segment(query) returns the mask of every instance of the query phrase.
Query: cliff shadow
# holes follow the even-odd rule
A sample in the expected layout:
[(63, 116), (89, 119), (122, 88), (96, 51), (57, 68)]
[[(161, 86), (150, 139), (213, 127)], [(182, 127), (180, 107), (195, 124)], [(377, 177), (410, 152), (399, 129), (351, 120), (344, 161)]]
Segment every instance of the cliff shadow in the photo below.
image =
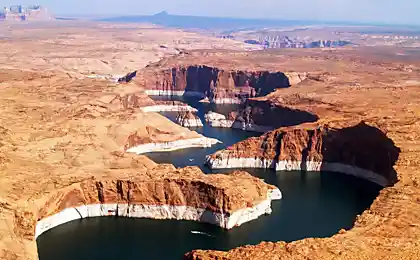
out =
[(133, 71), (135, 72), (131, 72), (125, 75), (125, 76), (118, 79), (118, 83), (127, 83), (131, 81), (133, 81), (131, 80), (137, 76), (137, 71)]
[(190, 66), (185, 70), (186, 75), (185, 76), (186, 80), (185, 84), (185, 92), (200, 92), (207, 96), (210, 91), (211, 86), (214, 86), (218, 79), (218, 69), (205, 66)]
[(252, 75), (251, 79), (249, 81), (249, 86), (255, 89), (256, 91), (256, 96), (263, 96), (267, 95), (272, 92), (276, 89), (281, 88), (287, 88), (291, 86), (289, 79), (284, 73), (280, 72), (271, 72), (266, 71), (258, 73)]
[[(173, 81), (177, 86), (185, 84), (185, 92), (201, 92), (210, 98), (211, 92), (221, 92), (225, 91), (229, 93), (229, 95), (248, 98), (251, 97), (264, 96), (279, 88), (286, 88), (291, 86), (289, 79), (284, 73), (280, 72), (258, 71), (259, 72), (239, 71), (225, 71), (214, 67), (202, 66), (189, 66), (188, 68), (180, 70), (178, 69), (172, 69)], [(185, 79), (185, 82), (179, 82), (179, 79)]]
[(238, 115), (236, 117), (236, 121), (243, 122), (247, 124), (254, 124), (262, 126), (269, 126), (274, 129), (284, 127), (298, 125), (305, 123), (316, 122), (319, 118), (318, 116), (312, 113), (305, 111), (283, 107), (275, 106), (277, 105), (264, 101), (255, 101), (253, 100), (244, 105), (239, 111)]
[[(387, 135), (379, 129), (369, 125), (362, 121), (358, 124), (354, 126), (340, 129), (327, 129), (322, 140), (322, 148), (321, 152), (323, 159), (323, 165), (328, 165), (328, 163), (338, 163), (355, 167), (375, 173), (385, 178), (386, 182), (385, 186), (390, 186), (396, 183), (398, 179), (394, 166), (398, 159), (401, 151)], [(330, 169), (327, 167), (322, 167), (321, 171)], [(371, 177), (366, 176), (367, 180)]]

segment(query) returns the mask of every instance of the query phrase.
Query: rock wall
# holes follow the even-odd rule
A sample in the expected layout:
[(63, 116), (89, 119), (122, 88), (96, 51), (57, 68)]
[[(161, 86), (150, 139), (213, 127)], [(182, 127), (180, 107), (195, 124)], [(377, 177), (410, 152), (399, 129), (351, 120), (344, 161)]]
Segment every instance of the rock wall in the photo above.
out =
[(201, 120), (198, 116), (193, 113), (189, 111), (182, 111), (180, 112), (179, 112), (176, 119), (177, 123), (184, 127), (203, 127), (203, 124)]
[[(257, 218), (262, 215), (271, 213), (271, 200), (281, 199), (281, 193), (276, 187), (266, 184), (262, 181), (244, 172), (236, 172), (231, 175), (221, 175), (207, 176), (202, 173), (192, 171), (181, 173), (170, 169), (162, 175), (157, 173), (134, 180), (88, 180), (58, 192), (50, 197), (37, 214), (37, 222), (35, 232), (35, 238), (44, 232), (61, 224), (77, 219), (90, 217), (107, 216), (135, 217), (140, 218), (190, 220), (214, 224), (227, 229), (235, 227)], [(248, 193), (244, 195), (238, 195), (236, 189), (246, 187)]]
[(144, 112), (165, 112), (169, 111), (178, 112), (186, 112), (188, 111), (193, 112), (197, 112), (198, 110), (184, 103), (177, 101), (154, 101), (154, 104), (141, 107), (140, 109)]
[(225, 115), (217, 113), (211, 111), (207, 113), (206, 113), (204, 117), (205, 120), (208, 125), (212, 127), (216, 127), (229, 128), (233, 126), (234, 120), (231, 120), (227, 119)]
[[(259, 96), (263, 96), (278, 88), (285, 88), (298, 83), (306, 78), (306, 73), (298, 73), (294, 72), (288, 73), (264, 71), (227, 71), (213, 67), (200, 65), (198, 66), (182, 66), (169, 69), (156, 71), (154, 70), (145, 70), (141, 76), (135, 79), (136, 83), (143, 86), (149, 93), (165, 95), (181, 95), (189, 93), (201, 93), (204, 97), (208, 97), (211, 103), (243, 103), (248, 98)], [(126, 81), (126, 77), (124, 79), (120, 81)]]
[(235, 122), (238, 122), (246, 125), (250, 125), (248, 124), (259, 126), (265, 129), (272, 130), (280, 127), (296, 125), (309, 122), (314, 122), (318, 120), (317, 116), (311, 113), (305, 111), (297, 110), (286, 107), (279, 106), (265, 100), (259, 100), (251, 99), (246, 101), (246, 102), (240, 110), (232, 115), (231, 117), (235, 118)]
[(136, 138), (135, 135), (131, 135), (128, 142), (126, 146), (126, 152), (140, 154), (152, 152), (164, 152), (178, 150), (187, 148), (200, 147), (207, 148), (221, 142), (219, 140), (205, 137), (179, 140), (174, 141), (162, 142), (157, 143), (150, 140), (140, 139)]
[(267, 101), (263, 101), (252, 99), (246, 101), (244, 105), (239, 110), (229, 114), (228, 119), (226, 116), (212, 112), (210, 112), (205, 115), (205, 119), (208, 124), (213, 127), (221, 127), (242, 129), (246, 131), (267, 132), (280, 127), (296, 125), (309, 122), (314, 122), (318, 120), (317, 116), (311, 113), (304, 111), (292, 109), (275, 105)]
[(377, 128), (362, 122), (356, 125), (343, 128), (336, 128), (326, 125), (309, 127), (285, 128), (269, 132), (260, 137), (250, 138), (224, 150), (207, 157), (207, 164), (213, 168), (246, 168), (250, 167), (261, 168), (273, 168), (280, 170), (338, 171), (361, 177), (385, 186), (395, 183), (396, 179), (396, 174), (393, 167), (398, 158), (400, 150), (394, 144), (382, 131)]

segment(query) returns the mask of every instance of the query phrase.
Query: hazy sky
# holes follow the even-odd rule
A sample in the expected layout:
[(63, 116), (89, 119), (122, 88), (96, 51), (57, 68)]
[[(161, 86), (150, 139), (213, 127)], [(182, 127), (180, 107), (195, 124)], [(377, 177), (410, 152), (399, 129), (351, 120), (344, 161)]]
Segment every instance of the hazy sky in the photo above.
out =
[(357, 21), (391, 23), (410, 24), (420, 25), (420, 0), (147, 0), (31, 0), (0, 0), (0, 7), (18, 3), (23, 4), (40, 4), (48, 8), (55, 14), (106, 15), (135, 15), (152, 14), (164, 10), (173, 14), (184, 14), (206, 16), (215, 16), (282, 19), (332, 20), (339, 21)]

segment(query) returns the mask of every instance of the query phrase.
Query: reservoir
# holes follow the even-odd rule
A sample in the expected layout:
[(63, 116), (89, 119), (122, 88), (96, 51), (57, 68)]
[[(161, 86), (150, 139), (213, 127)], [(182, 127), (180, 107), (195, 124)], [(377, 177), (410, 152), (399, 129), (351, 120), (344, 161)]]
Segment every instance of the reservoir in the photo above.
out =
[[(341, 228), (350, 229), (357, 215), (369, 207), (380, 191), (381, 187), (367, 181), (343, 174), (331, 172), (276, 172), (271, 170), (253, 169), (242, 169), (280, 188), (284, 199), (272, 202), (272, 213), (228, 231), (212, 225), (186, 221), (135, 219), (107, 217), (77, 220), (61, 225), (46, 232), (37, 239), (40, 260), (52, 260), (133, 259), (181, 259), (185, 253), (195, 249), (227, 250), (247, 244), (258, 244), (263, 241), (293, 241), (309, 237), (327, 237), (337, 233)], [(210, 175), (210, 169), (205, 168), (203, 163), (205, 156), (249, 137), (260, 134), (231, 129), (205, 127), (195, 129), (204, 136), (220, 139), (224, 143), (210, 148), (197, 148), (161, 153), (146, 154), (158, 163), (171, 163), (179, 167), (190, 165), (197, 165)], [(187, 102), (200, 110), (198, 114), (203, 119), (204, 114), (210, 110), (224, 114), (232, 110), (235, 106), (216, 106), (194, 102)], [(163, 114), (173, 120), (176, 113)], [(230, 169), (218, 172), (229, 172)]]

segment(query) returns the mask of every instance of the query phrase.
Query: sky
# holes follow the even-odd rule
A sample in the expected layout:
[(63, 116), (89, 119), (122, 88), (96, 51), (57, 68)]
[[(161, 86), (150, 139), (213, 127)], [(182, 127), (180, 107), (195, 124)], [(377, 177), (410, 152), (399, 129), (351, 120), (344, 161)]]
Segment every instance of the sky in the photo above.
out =
[(365, 22), (420, 25), (420, 0), (297, 0), (182, 0), (59, 0), (0, 0), (0, 6), (8, 6), (14, 4), (39, 4), (47, 8), (56, 15), (87, 15), (108, 16), (131, 15), (144, 15), (153, 14), (165, 10), (171, 14), (179, 14), (205, 16), (239, 17), (244, 18), (259, 18), (305, 20)]

